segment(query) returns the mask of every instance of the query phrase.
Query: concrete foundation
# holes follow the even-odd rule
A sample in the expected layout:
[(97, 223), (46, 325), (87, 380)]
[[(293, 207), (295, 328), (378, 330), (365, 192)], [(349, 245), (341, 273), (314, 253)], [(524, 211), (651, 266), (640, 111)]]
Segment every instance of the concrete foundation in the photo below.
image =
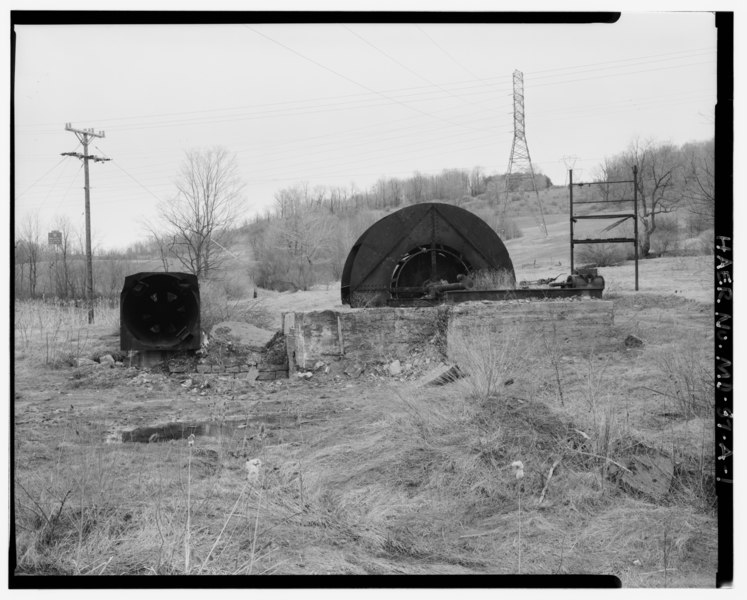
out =
[(290, 369), (310, 370), (319, 362), (347, 359), (362, 363), (381, 363), (398, 359), (404, 361), (415, 353), (435, 348), (445, 356), (449, 355), (449, 339), (461, 333), (469, 336), (477, 331), (491, 331), (497, 335), (508, 327), (518, 327), (526, 331), (565, 338), (593, 339), (613, 324), (613, 302), (603, 300), (580, 299), (574, 300), (477, 302), (448, 306), (413, 308), (369, 308), (283, 313), (283, 326)]

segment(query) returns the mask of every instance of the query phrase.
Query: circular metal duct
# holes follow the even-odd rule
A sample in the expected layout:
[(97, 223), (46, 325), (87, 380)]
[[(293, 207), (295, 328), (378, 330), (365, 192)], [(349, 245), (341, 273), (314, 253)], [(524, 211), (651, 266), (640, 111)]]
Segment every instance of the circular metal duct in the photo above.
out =
[(184, 273), (145, 272), (127, 276), (120, 297), (120, 342), (122, 350), (183, 350), (200, 348), (200, 301), (197, 277)]
[(454, 283), (459, 275), (481, 270), (506, 271), (514, 278), (513, 265), (504, 244), (495, 232), (481, 219), (469, 211), (453, 205), (440, 203), (422, 203), (403, 208), (381, 219), (364, 232), (352, 247), (343, 269), (341, 285), (342, 302), (354, 307), (386, 305), (388, 300), (399, 298), (416, 298), (424, 296), (427, 284), (443, 281)]

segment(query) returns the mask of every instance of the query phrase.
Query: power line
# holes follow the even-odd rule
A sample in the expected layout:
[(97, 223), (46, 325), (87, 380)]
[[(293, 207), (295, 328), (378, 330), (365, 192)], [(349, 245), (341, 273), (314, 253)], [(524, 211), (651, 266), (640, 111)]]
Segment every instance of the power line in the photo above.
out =
[[(569, 114), (573, 112), (580, 112), (586, 119), (596, 115), (601, 116), (611, 114), (617, 114), (631, 110), (646, 110), (650, 108), (639, 103), (628, 108), (621, 102), (621, 108), (609, 110), (609, 105), (601, 104), (577, 106), (549, 111), (539, 111), (535, 113), (538, 119), (546, 118), (550, 114)], [(300, 149), (295, 153), (289, 154), (287, 150), (287, 143), (297, 143), (293, 142), (282, 142), (286, 149), (268, 153), (266, 149), (261, 150), (261, 157), (265, 158), (275, 155), (278, 159), (270, 162), (291, 168), (294, 166), (288, 164), (288, 160), (294, 157), (304, 158), (304, 164), (308, 163), (306, 158), (308, 151)], [(390, 131), (385, 137), (375, 134), (374, 138), (367, 138), (373, 141), (373, 139), (390, 142), (387, 151), (397, 150), (403, 147), (412, 147), (413, 143), (405, 146), (398, 144), (391, 144), (392, 141), (399, 139), (410, 139), (411, 135), (392, 135)], [(301, 142), (329, 138), (333, 138), (327, 145), (340, 143), (334, 140), (340, 136), (336, 134), (325, 134), (320, 136), (314, 136), (300, 140)], [(367, 146), (370, 142), (364, 139), (352, 144), (346, 143), (342, 151), (347, 152), (356, 146)], [(650, 97), (650, 103), (670, 97), (669, 95)], [(391, 130), (400, 133), (407, 129), (417, 130), (418, 126), (414, 125), (410, 127)], [(351, 135), (355, 132), (367, 129), (367, 126), (348, 131), (345, 135)], [(680, 102), (668, 102), (667, 106), (686, 103), (690, 100), (684, 100)], [(418, 137), (429, 136), (433, 132), (429, 130)], [(163, 169), (150, 170), (158, 174), (163, 173)], [(317, 144), (313, 149), (317, 149), (323, 145)], [(160, 164), (174, 164), (171, 160), (169, 162)], [(237, 152), (245, 152), (249, 149), (244, 149)], [(165, 186), (170, 184), (152, 184)], [(598, 107), (602, 109), (591, 112)], [(375, 124), (379, 129), (381, 124)]]
[[(384, 148), (371, 151), (368, 155), (373, 155), (372, 158), (362, 158), (360, 154), (353, 160), (341, 162), (335, 162), (331, 165), (329, 161), (311, 162), (307, 160), (295, 164), (281, 165), (273, 171), (263, 170), (263, 177), (247, 179), (249, 183), (295, 180), (309, 178), (309, 174), (295, 174), (291, 177), (276, 177), (300, 167), (305, 168), (313, 168), (317, 165), (321, 168), (328, 167), (334, 169), (330, 176), (348, 174), (355, 175), (360, 171), (347, 169), (338, 172), (339, 167), (345, 167), (363, 164), (369, 167), (373, 160), (395, 158), (402, 156), (413, 156), (412, 147), (422, 146), (428, 148), (433, 148), (433, 140), (416, 141), (408, 145), (400, 145), (395, 148)], [(458, 141), (449, 145), (449, 148), (469, 150), (484, 147), (490, 143), (495, 144), (495, 136), (488, 134), (476, 138)], [(115, 162), (118, 167), (132, 180), (154, 197), (160, 200), (156, 194), (131, 174), (123, 169)], [(443, 150), (437, 150), (428, 154), (418, 152), (417, 157), (443, 156)], [(118, 189), (122, 186), (110, 186), (110, 189)], [(486, 140), (485, 144), (480, 143), (482, 139)], [(163, 188), (171, 184), (164, 183)], [(446, 140), (449, 136), (441, 137)], [(466, 143), (467, 147), (463, 148)]]
[[(236, 154), (243, 154), (252, 151), (264, 159), (277, 155), (283, 162), (297, 155), (303, 157), (307, 156), (308, 150), (299, 148), (296, 152), (288, 153), (289, 146), (297, 146), (313, 142), (312, 149), (316, 151), (321, 147), (338, 145), (344, 142), (346, 149), (379, 141), (392, 140), (411, 136), (402, 132), (416, 130), (423, 126), (417, 124), (401, 127), (390, 127), (388, 131), (384, 128), (402, 122), (413, 122), (410, 117), (400, 119), (390, 120), (345, 130), (341, 133), (327, 133), (277, 142), (283, 148), (270, 152), (266, 147), (258, 148), (253, 147), (236, 149)], [(639, 111), (655, 105), (661, 101), (672, 97), (680, 99), (675, 102), (667, 101), (668, 107), (687, 103), (702, 98), (708, 98), (709, 94), (701, 94), (685, 96), (681, 93), (634, 99), (629, 99), (613, 104), (609, 103), (577, 105), (533, 112), (535, 121), (578, 113), (586, 118), (596, 115), (618, 114), (631, 110)], [(359, 137), (358, 133), (374, 128), (374, 136)], [(150, 161), (148, 166), (172, 165), (173, 161), (159, 163)], [(351, 145), (342, 141), (346, 137), (354, 137), (355, 143)], [(476, 124), (493, 117), (472, 119), (471, 122)], [(432, 130), (427, 129), (420, 136), (429, 134)], [(162, 169), (149, 170), (160, 173)]]
[[(422, 135), (402, 134), (402, 129), (397, 129), (395, 134), (388, 132), (383, 135), (376, 136), (376, 143), (380, 144), (400, 139), (409, 140), (404, 144), (390, 144), (385, 148), (375, 148), (363, 153), (356, 152), (355, 156), (359, 158), (367, 155), (383, 153), (390, 154), (392, 150), (422, 145), (428, 146), (440, 140), (452, 139), (456, 137), (464, 137), (463, 133), (444, 134), (441, 130), (427, 129)], [(269, 152), (265, 147), (257, 155), (262, 158), (263, 165), (278, 164), (288, 168), (289, 161), (297, 157), (305, 165), (309, 165), (308, 151), (300, 148), (297, 153), (290, 153), (284, 149), (274, 152)], [(340, 149), (340, 153), (348, 153), (356, 147), (369, 147), (373, 141), (369, 138), (346, 144)], [(480, 131), (477, 140), (485, 136), (511, 132), (509, 130), (493, 131), (484, 128), (476, 131)], [(312, 147), (315, 151), (325, 146), (337, 144), (338, 142), (332, 141), (327, 144), (317, 144)], [(267, 157), (277, 156), (277, 160), (267, 160)], [(475, 139), (476, 134), (469, 134), (469, 139)], [(405, 129), (417, 129), (416, 125)], [(240, 149), (237, 153), (245, 152)]]
[[(265, 173), (268, 176), (246, 180), (249, 185), (256, 185), (273, 182), (295, 182), (307, 180), (317, 180), (332, 177), (359, 177), (375, 175), (386, 176), (390, 171), (385, 174), (381, 171), (369, 172), (363, 172), (359, 169), (345, 169), (338, 171), (334, 170), (337, 167), (359, 164), (370, 166), (372, 160), (357, 160), (346, 163), (337, 163), (330, 166), (333, 170), (322, 171), (318, 170), (312, 173), (306, 172), (296, 172), (287, 177), (275, 176)], [(458, 148), (464, 150), (476, 150), (482, 148), (493, 148), (495, 144), (495, 138), (491, 136), (486, 136), (487, 140), (483, 143), (476, 143), (471, 140), (466, 148)], [(150, 188), (115, 163), (120, 169), (148, 193), (155, 198), (160, 199)], [(429, 153), (419, 153), (418, 158), (429, 158), (435, 156), (443, 156), (443, 150), (436, 150)], [(385, 157), (412, 156), (412, 150), (404, 150), (399, 154), (386, 153)], [(100, 200), (97, 204), (108, 204), (120, 201), (113, 198), (109, 193), (106, 199)], [(132, 197), (125, 189), (120, 192), (128, 198)], [(414, 168), (400, 173), (411, 173), (419, 169)], [(282, 175), (283, 171), (279, 171), (277, 175)], [(445, 165), (442, 169), (451, 167)], [(121, 185), (115, 187), (121, 190)], [(170, 184), (163, 184), (164, 187)]]
[[(539, 74), (573, 70), (603, 65), (610, 65), (620, 63), (639, 63), (648, 59), (655, 59), (647, 62), (659, 62), (712, 54), (716, 52), (716, 48), (708, 47), (691, 49), (680, 51), (658, 54), (652, 54), (615, 60), (592, 63), (532, 71), (526, 73), (533, 78)], [(590, 69), (593, 70), (603, 70), (611, 67), (603, 67), (600, 69)], [(552, 75), (541, 75), (544, 76), (554, 76)]]
[(413, 25), (434, 45), (451, 60), (458, 66), (472, 77), (475, 79), (481, 79), (476, 75), (470, 70), (458, 61), (440, 45), (426, 32), (419, 26), (417, 24)]
[(55, 210), (52, 212), (56, 212), (60, 207), (60, 206), (66, 198), (70, 190), (75, 179), (80, 172), (83, 168), (83, 164), (81, 163), (78, 169), (70, 180), (64, 194), (59, 198), (55, 206)]
[[(404, 121), (412, 122), (411, 117), (396, 120), (374, 123), (369, 125), (346, 130), (342, 133), (328, 133), (283, 141), (281, 150), (268, 152), (266, 146), (260, 149), (246, 148), (235, 150), (239, 155), (253, 150), (263, 158), (275, 155), (282, 155), (284, 161), (289, 155), (287, 150), (289, 144), (297, 145), (307, 142), (313, 142), (315, 150), (326, 145), (337, 145), (342, 138), (354, 136), (356, 143), (352, 145), (346, 144), (346, 148), (368, 144), (376, 140), (392, 140), (402, 137), (409, 137), (402, 133), (408, 130), (418, 130), (421, 126), (416, 124), (405, 127), (395, 127), (386, 132), (382, 127)], [(578, 113), (586, 117), (594, 115), (618, 114), (627, 110), (639, 110), (669, 98), (678, 98), (679, 102), (667, 102), (667, 106), (682, 104), (702, 98), (708, 98), (709, 94), (701, 94), (685, 96), (681, 93), (634, 99), (628, 99), (615, 103), (609, 103), (578, 105), (534, 112), (535, 121), (547, 118)], [(374, 128), (374, 135), (361, 138), (357, 133)], [(173, 164), (173, 161), (158, 163), (150, 161), (149, 166)], [(470, 122), (477, 124), (487, 119), (479, 118)], [(306, 156), (308, 150), (300, 150), (301, 156)], [(328, 142), (318, 143), (319, 140), (331, 140)], [(426, 130), (423, 134), (427, 134), (431, 130)]]
[[(430, 130), (425, 132), (427, 137), (409, 135), (411, 134), (379, 136), (376, 142), (379, 144), (405, 138), (407, 143), (389, 143), (385, 148), (374, 148), (364, 152), (355, 152), (355, 162), (360, 162), (362, 157), (379, 155), (390, 156), (393, 151), (416, 147), (428, 147), (437, 142), (461, 137), (464, 138), (464, 134), (460, 133), (446, 134), (438, 130)], [(301, 149), (296, 153), (289, 153), (284, 150), (273, 153), (265, 150), (260, 157), (265, 159), (274, 155), (278, 159), (262, 161), (263, 166), (271, 165), (277, 165), (285, 170), (294, 166), (293, 162), (288, 162), (295, 159), (299, 160), (298, 166), (307, 166), (315, 164), (323, 164), (327, 160), (308, 161), (308, 151)], [(349, 143), (340, 149), (340, 153), (348, 155), (352, 149), (358, 147), (368, 148), (371, 144), (371, 140), (363, 140), (353, 143)], [(472, 134), (464, 141), (480, 140), (487, 136), (494, 136), (495, 133), (484, 129), (481, 135)], [(317, 150), (325, 145), (318, 144), (313, 148)], [(499, 133), (510, 133), (508, 130)], [(157, 173), (163, 172), (160, 168)]]
[[(287, 161), (287, 155), (284, 151), (282, 159), (280, 160)], [(550, 82), (552, 83), (536, 84), (539, 85), (552, 85), (557, 83), (559, 82)], [(623, 61), (608, 61), (611, 62), (625, 62)], [(423, 89), (421, 88), (407, 88), (410, 89)], [(595, 63), (598, 64), (608, 64), (606, 63)], [(551, 70), (545, 70), (542, 72), (546, 72)], [(28, 189), (24, 191), (25, 194), (28, 190)], [(31, 187), (35, 187), (33, 183)], [(563, 69), (558, 69), (558, 71), (562, 70)], [(605, 111), (606, 114), (609, 111)], [(570, 110), (575, 110), (573, 109), (567, 109)], [(400, 146), (394, 146), (397, 147), (402, 147)], [(412, 144), (408, 145), (411, 146), (412, 146)], [(623, 74), (627, 74), (629, 73), (625, 73)], [(209, 111), (207, 112), (211, 112), (213, 111)], [(426, 112), (426, 116), (428, 116), (427, 114)], [(564, 69), (567, 70), (568, 68)], [(360, 95), (361, 94), (357, 95), (360, 96)], [(672, 53), (675, 54), (677, 53)], [(683, 53), (678, 53), (681, 54)], [(665, 67), (668, 68), (670, 67)], [(396, 135), (395, 138), (396, 140)], [(349, 147), (351, 146), (346, 146)], [(682, 58), (681, 56), (680, 58)], [(629, 60), (628, 62), (630, 62)], [(594, 64), (593, 62), (592, 64)], [(680, 66), (682, 66), (681, 64)], [(577, 66), (576, 68), (578, 68)], [(358, 145), (360, 145), (359, 143)], [(164, 164), (166, 164), (165, 162)], [(142, 185), (141, 183), (140, 185)], [(43, 180), (43, 177), (42, 178)]]
[[(640, 61), (647, 59), (654, 59), (642, 63), (647, 64), (710, 54), (713, 50), (707, 47), (690, 50), (652, 55), (646, 55), (630, 58), (572, 66), (525, 72), (528, 77), (534, 79), (578, 74), (569, 71), (591, 66), (610, 65), (623, 63), (632, 63), (641, 64)], [(255, 108), (279, 106), (291, 104), (310, 103), (321, 101), (339, 100), (345, 98), (360, 98), (351, 102), (365, 101), (365, 94), (351, 94), (347, 95), (326, 96), (302, 101), (294, 100), (212, 109), (178, 112), (142, 114), (129, 117), (105, 117), (97, 119), (106, 123), (162, 117), (172, 117), (181, 115), (200, 114), (206, 113), (210, 114), (235, 110), (243, 110), (247, 108)], [(434, 84), (438, 89), (448, 91), (445, 86), (463, 86), (477, 82), (482, 82), (480, 86), (470, 85), (467, 89), (484, 86), (495, 86), (500, 81), (507, 80), (505, 76), (481, 78), (461, 65), (474, 79), (469, 81), (464, 80), (445, 84)], [(388, 100), (388, 94), (393, 94), (415, 90), (421, 90), (428, 89), (424, 86), (419, 86), (389, 89), (381, 91), (371, 90), (361, 84), (354, 82), (368, 91), (377, 95), (385, 93)], [(417, 25), (415, 26), (449, 57), (454, 59)], [(703, 63), (689, 63), (685, 65), (675, 65), (663, 68), (673, 68), (703, 64), (710, 64), (710, 62)], [(272, 41), (302, 56), (308, 60), (315, 61), (276, 41)], [(33, 126), (44, 126), (53, 124), (48, 122), (30, 124)], [(609, 69), (615, 67), (602, 67), (598, 69), (588, 69), (584, 72)], [(175, 124), (189, 122), (192, 120), (177, 120)], [(257, 118), (265, 117), (267, 113), (257, 113)], [(331, 71), (341, 77), (347, 77), (335, 71)], [(23, 126), (17, 129), (21, 130), (27, 129)], [(388, 57), (398, 63), (394, 57)], [(330, 69), (320, 64), (321, 68)], [(429, 92), (415, 92), (420, 94)], [(560, 75), (552, 75), (556, 72)], [(572, 82), (577, 80), (568, 80)]]
[(310, 62), (370, 92), (380, 96), (390, 101), (435, 119), (446, 122), (462, 127), (464, 126), (457, 122), (442, 118), (417, 108), (409, 104), (405, 103), (356, 81), (349, 77), (336, 71), (317, 61), (270, 37), (262, 33), (251, 27), (245, 26), (250, 30)]
[[(112, 117), (100, 118), (99, 121), (109, 124), (121, 121), (128, 121), (132, 120), (140, 122), (144, 119), (162, 117), (171, 117), (183, 115), (210, 113), (219, 113), (239, 110), (269, 108), (291, 104), (301, 105), (297, 107), (289, 107), (287, 111), (297, 111), (290, 114), (307, 114), (303, 109), (307, 106), (312, 109), (323, 107), (335, 107), (346, 104), (353, 104), (371, 101), (370, 94), (356, 93), (358, 94), (344, 94), (301, 100), (280, 101), (271, 103), (264, 103), (195, 111), (190, 111), (136, 115), (128, 117)], [(404, 98), (415, 96), (432, 95), (437, 94), (427, 86), (410, 86), (412, 87), (386, 89), (376, 93), (397, 94)], [(497, 80), (506, 78), (500, 76), (493, 84), (486, 78), (483, 83), (476, 84), (472, 81), (461, 81), (443, 85), (455, 87), (455, 91), (494, 87), (499, 84)], [(42, 122), (19, 127), (19, 131), (35, 127), (48, 127), (48, 122)], [(248, 113), (251, 117), (263, 118), (273, 113), (265, 111)], [(180, 123), (192, 122), (192, 119), (179, 119), (171, 122)], [(52, 133), (57, 131), (50, 128), (46, 128), (44, 132)], [(436, 95), (433, 99), (440, 99), (440, 95)], [(500, 87), (495, 93), (503, 91)], [(315, 106), (314, 103), (325, 101)], [(492, 93), (487, 91), (475, 93)], [(343, 100), (346, 98), (353, 98), (353, 100)], [(235, 117), (240, 115), (225, 115)], [(312, 110), (310, 114), (318, 111)]]
[[(264, 120), (271, 118), (283, 118), (333, 112), (338, 113), (343, 110), (367, 110), (378, 107), (389, 106), (394, 103), (407, 106), (431, 118), (435, 118), (466, 129), (464, 123), (453, 121), (426, 111), (422, 111), (413, 106), (394, 98), (384, 101), (369, 98), (350, 103), (333, 103), (317, 106), (306, 110), (294, 109), (236, 114), (217, 115), (213, 117), (202, 117), (186, 120), (163, 120), (156, 122), (145, 122), (141, 121), (133, 125), (117, 125), (108, 127), (116, 131), (130, 131), (173, 127), (183, 125), (210, 125), (218, 123), (235, 123), (239, 121)], [(502, 93), (502, 90), (483, 90), (461, 94), (450, 93), (449, 96), (464, 100), (469, 96), (481, 96)], [(435, 92), (420, 92), (411, 96), (422, 96), (413, 101), (431, 101), (440, 100), (447, 97)], [(36, 132), (37, 135), (56, 133), (54, 131)]]
[(681, 64), (683, 65), (675, 65), (651, 69), (647, 69), (632, 71), (628, 71), (606, 75), (601, 75), (577, 79), (564, 80), (552, 82), (538, 83), (533, 83), (533, 87), (538, 87), (574, 83), (582, 81), (590, 81), (610, 77), (618, 77), (637, 74), (673, 69), (710, 64), (714, 63), (711, 61), (704, 61), (704, 62)]
[[(287, 163), (287, 154), (272, 162), (285, 167), (277, 170), (278, 174), (283, 173), (298, 166), (309, 166), (308, 160), (304, 160), (296, 165)], [(374, 150), (368, 155), (381, 155), (382, 152), (386, 152), (386, 157), (396, 156), (395, 151), (414, 146), (412, 144), (398, 144), (388, 146), (387, 150)], [(272, 176), (272, 174), (265, 171), (266, 177), (261, 178), (261, 181), (285, 181), (295, 179), (308, 177), (310, 175), (298, 175), (288, 178), (277, 178)], [(350, 162), (350, 160), (342, 164), (358, 164), (364, 161), (367, 165), (371, 163), (371, 159), (362, 160), (358, 154), (359, 160)], [(166, 187), (171, 185), (171, 181), (164, 183), (153, 183), (147, 185), (159, 187)], [(334, 175), (348, 173), (355, 176), (358, 172), (351, 170), (347, 170), (343, 172), (335, 172)], [(300, 158), (307, 156), (307, 152), (303, 152), (297, 156)], [(353, 146), (347, 145), (342, 151), (346, 152)], [(557, 162), (559, 161), (539, 161), (543, 164)], [(430, 144), (431, 140), (423, 140), (423, 144)], [(155, 173), (162, 173), (163, 169), (159, 169)], [(641, 107), (635, 107), (635, 110), (641, 110)], [(591, 113), (586, 113), (585, 116), (589, 117)], [(365, 145), (365, 142), (363, 142), (357, 145)], [(412, 151), (405, 154), (412, 155)], [(141, 182), (138, 185), (146, 185)], [(470, 140), (469, 143), (473, 144), (474, 142)], [(409, 139), (410, 136), (399, 136), (406, 137)], [(604, 114), (609, 114), (606, 110)], [(340, 164), (330, 166), (340, 166)], [(673, 105), (670, 102), (669, 106)], [(422, 157), (422, 154), (417, 155)]]
[(158, 196), (147, 187), (122, 167), (115, 160), (114, 165), (130, 178), (138, 185), (155, 198), (161, 203), (162, 199), (158, 197)]
[[(294, 116), (344, 109), (367, 109), (387, 104), (370, 104), (370, 100), (363, 98), (348, 103), (342, 102), (321, 105), (308, 110), (290, 109), (283, 111), (260, 112), (204, 118), (163, 121), (156, 123), (139, 123), (136, 127), (128, 126), (129, 130), (170, 127), (186, 124), (212, 124), (224, 122), (235, 122), (239, 120), (265, 119), (269, 117)], [(705, 62), (691, 63), (641, 70), (621, 72), (577, 79), (567, 79), (533, 83), (534, 87), (572, 83), (592, 80), (604, 77), (612, 77), (701, 65), (711, 64), (710, 60)], [(386, 99), (390, 103), (397, 103), (415, 110), (420, 110), (389, 95), (374, 91), (372, 92)], [(417, 95), (430, 94), (430, 100), (441, 99), (445, 97), (433, 91), (415, 92), (410, 95)], [(446, 121), (464, 128), (463, 123), (441, 118), (426, 111), (419, 111), (424, 115)], [(470, 94), (462, 94), (465, 96), (489, 93), (500, 93), (500, 88), (492, 91), (477, 92)], [(138, 117), (127, 117), (116, 119), (110, 119), (107, 121), (130, 120)], [(233, 109), (218, 109), (209, 111), (194, 111), (213, 113)], [(452, 97), (459, 97), (459, 95), (439, 87)], [(413, 89), (423, 89), (423, 85), (416, 88), (402, 88), (406, 90)], [(545, 75), (538, 78), (556, 77)], [(43, 133), (52, 133), (51, 129)], [(362, 102), (369, 102), (369, 104), (359, 104)], [(468, 89), (482, 86), (472, 86)], [(23, 126), (19, 130), (24, 131)]]
[(19, 199), (35, 186), (55, 169), (65, 161), (64, 157), (62, 159), (40, 177), (36, 180), (30, 185), (22, 192), (16, 195), (16, 199)]
[[(387, 58), (407, 71), (432, 86), (446, 93), (450, 96), (462, 100), (447, 89), (423, 76), (409, 67), (405, 65), (400, 61), (388, 53), (384, 51), (361, 35), (344, 25), (341, 26), (360, 39), (365, 43)], [(476, 106), (483, 106), (483, 108), (488, 108), (483, 105), (482, 104), (469, 102)]]

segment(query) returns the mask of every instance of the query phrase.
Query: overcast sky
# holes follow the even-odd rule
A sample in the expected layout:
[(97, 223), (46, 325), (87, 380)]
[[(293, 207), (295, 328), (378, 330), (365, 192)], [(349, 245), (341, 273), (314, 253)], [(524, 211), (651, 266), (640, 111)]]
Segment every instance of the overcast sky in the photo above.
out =
[(559, 185), (566, 181), (567, 167), (574, 164), (574, 179), (591, 177), (600, 161), (625, 149), (635, 137), (679, 144), (713, 137), (713, 110), (716, 99), (716, 31), (711, 13), (625, 13), (614, 25), (382, 24), (214, 25), (16, 26), (15, 127), (16, 222), (38, 212), (44, 237), (59, 214), (83, 231), (83, 173), (79, 159), (59, 156), (61, 152), (82, 151), (74, 134), (65, 131), (65, 123), (106, 132), (89, 150), (112, 161), (90, 166), (93, 247), (122, 248), (146, 235), (141, 221), (155, 218), (157, 202), (173, 196), (178, 169), (186, 151), (220, 145), (235, 154), (246, 186), (244, 210), (247, 218), (272, 206), (277, 190), (299, 183), (366, 188), (381, 177), (407, 177), (415, 171), (434, 174), (446, 168), (482, 168), (488, 173), (503, 173), (507, 168), (513, 135), (512, 72), (524, 72), (526, 135), (533, 165)]

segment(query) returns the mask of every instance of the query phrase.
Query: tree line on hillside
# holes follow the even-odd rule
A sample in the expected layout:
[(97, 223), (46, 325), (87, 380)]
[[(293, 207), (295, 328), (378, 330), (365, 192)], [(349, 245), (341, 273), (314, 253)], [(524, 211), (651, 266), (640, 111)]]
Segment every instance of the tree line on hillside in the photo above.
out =
[[(633, 165), (637, 166), (637, 187), (639, 226), (639, 250), (642, 257), (648, 256), (652, 249), (652, 238), (659, 229), (671, 230), (676, 222), (668, 217), (677, 214), (685, 214), (687, 227), (691, 236), (713, 229), (715, 216), (714, 145), (713, 141), (689, 143), (679, 147), (673, 144), (634, 140), (626, 151), (604, 160), (600, 166), (595, 181), (606, 182), (631, 180)], [(598, 186), (603, 199), (609, 201), (634, 198), (632, 184)]]
[[(486, 176), (479, 167), (471, 170), (448, 169), (434, 175), (415, 174), (408, 178), (381, 178), (367, 190), (322, 186), (311, 187), (304, 182), (279, 190), (275, 195), (275, 205), (241, 228), (250, 242), (254, 258), (253, 277), (258, 286), (279, 290), (306, 289), (315, 284), (339, 280), (349, 251), (358, 237), (383, 216), (404, 206), (425, 202), (440, 201), (459, 205), (481, 198), (480, 216), (505, 240), (522, 235), (512, 220), (499, 214), (505, 182), (503, 176)], [(532, 185), (516, 177), (512, 182), (512, 195), (522, 194), (522, 185)], [(537, 175), (538, 184), (546, 187), (552, 183), (544, 175)]]
[[(510, 216), (516, 214), (517, 207), (528, 206), (534, 185), (546, 195), (552, 186), (551, 179), (541, 174), (510, 179), (508, 218), (502, 211), (506, 196), (506, 176), (485, 173), (482, 169), (447, 169), (431, 176), (416, 172), (405, 178), (382, 177), (368, 189), (298, 184), (277, 191), (274, 205), (260, 215), (241, 221), (244, 184), (239, 177), (236, 158), (220, 147), (187, 153), (181, 165), (175, 195), (159, 205), (159, 220), (147, 225), (149, 240), (135, 243), (123, 252), (95, 253), (94, 282), (97, 295), (116, 297), (126, 274), (144, 270), (178, 270), (193, 273), (206, 282), (223, 279), (226, 285), (246, 280), (257, 286), (281, 290), (307, 289), (316, 284), (339, 280), (348, 252), (357, 238), (370, 226), (392, 210), (420, 202), (441, 201), (464, 206), (485, 220), (505, 240), (522, 234)], [(650, 255), (654, 239), (681, 227), (669, 217), (685, 213), (689, 235), (706, 232), (714, 226), (714, 141), (689, 143), (680, 147), (670, 144), (636, 140), (625, 151), (604, 160), (594, 178), (599, 182), (629, 179), (633, 164), (638, 166), (640, 255)], [(16, 229), (15, 256), (15, 291), (17, 297), (55, 296), (61, 298), (82, 298), (86, 286), (82, 237), (65, 219), (58, 219), (55, 228), (62, 233), (61, 245), (49, 246), (41, 238), (37, 219), (28, 219)], [(631, 186), (599, 186), (604, 199), (632, 197)], [(234, 287), (245, 294), (246, 285)]]
[[(497, 203), (501, 201), (506, 188), (505, 175), (487, 175), (481, 167), (470, 169), (446, 169), (439, 173), (427, 175), (416, 171), (412, 176), (403, 178), (382, 177), (369, 188), (361, 190), (354, 184), (349, 189), (341, 186), (310, 186), (306, 181), (280, 190), (275, 195), (275, 205), (267, 210), (262, 217), (258, 215), (255, 219), (283, 218), (304, 208), (328, 209), (331, 213), (360, 209), (377, 210), (395, 209), (406, 205), (434, 201), (456, 202), (487, 195)], [(531, 190), (531, 177), (511, 177), (508, 192), (515, 194)], [(544, 174), (535, 174), (534, 179), (538, 190), (552, 187), (552, 181)]]
[[(58, 218), (52, 223), (53, 231), (58, 233), (57, 243), (50, 244), (47, 233), (42, 234), (38, 215), (33, 215), (16, 224), (16, 236), (14, 252), (14, 293), (16, 298), (52, 298), (74, 301), (84, 298), (86, 293), (86, 261), (84, 236), (81, 230), (73, 226), (70, 220), (65, 217)], [(114, 300), (118, 298), (126, 275), (158, 266), (152, 259), (154, 247), (150, 243), (138, 243), (123, 251), (96, 251), (93, 263), (95, 296)]]

